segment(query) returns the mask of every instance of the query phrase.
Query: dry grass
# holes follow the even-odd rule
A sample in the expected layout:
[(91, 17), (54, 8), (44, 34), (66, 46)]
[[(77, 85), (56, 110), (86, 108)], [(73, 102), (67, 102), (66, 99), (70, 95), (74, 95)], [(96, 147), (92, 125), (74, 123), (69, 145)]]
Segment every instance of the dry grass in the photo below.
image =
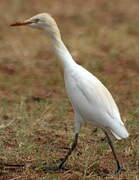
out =
[[(0, 129), (0, 162), (14, 164), (26, 164), (26, 168), (18, 168), (14, 169), (6, 168), (0, 170), (0, 179), (3, 180), (66, 180), (77, 180), (82, 179), (86, 180), (99, 179), (139, 179), (139, 129), (138, 125), (139, 113), (139, 23), (138, 15), (139, 9), (139, 2), (136, 0), (123, 0), (119, 1), (95, 0), (82, 0), (70, 1), (64, 0), (58, 1), (54, 0), (50, 2), (33, 0), (28, 1), (10, 0), (1, 0), (1, 9), (0, 14), (1, 18), (0, 25), (1, 30), (0, 37), (0, 98), (0, 124), (6, 124), (12, 120), (14, 120), (12, 124), (4, 129)], [(103, 135), (101, 131), (93, 132), (95, 128), (90, 129), (88, 126), (82, 128), (78, 146), (76, 150), (69, 159), (66, 165), (70, 170), (65, 172), (51, 172), (45, 173), (40, 170), (44, 162), (49, 166), (56, 166), (67, 151), (67, 148), (71, 142), (74, 134), (73, 129), (73, 112), (65, 93), (63, 81), (56, 60), (50, 47), (49, 40), (44, 38), (44, 34), (40, 35), (40, 31), (36, 31), (26, 28), (11, 29), (8, 25), (18, 19), (27, 18), (39, 12), (50, 12), (56, 19), (62, 32), (63, 38), (73, 56), (77, 61), (96, 75), (108, 88), (112, 93), (120, 109), (123, 119), (126, 119), (125, 123), (131, 135), (127, 140), (115, 141), (115, 145), (120, 156), (127, 171), (122, 173), (119, 177), (113, 175), (115, 164), (109, 148), (105, 142), (101, 141)], [(37, 168), (33, 169), (34, 165)]]

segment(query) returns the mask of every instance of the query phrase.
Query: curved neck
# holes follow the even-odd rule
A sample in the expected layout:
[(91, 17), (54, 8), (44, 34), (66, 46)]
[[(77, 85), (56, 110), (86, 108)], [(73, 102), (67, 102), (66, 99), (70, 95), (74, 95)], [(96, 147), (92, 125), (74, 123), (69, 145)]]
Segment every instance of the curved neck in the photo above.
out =
[(70, 68), (71, 67), (77, 63), (73, 60), (73, 59), (71, 55), (66, 47), (63, 42), (61, 38), (61, 35), (58, 27), (56, 23), (54, 23), (49, 27), (44, 28), (45, 32), (47, 32), (49, 35), (50, 36), (52, 45), (54, 49), (55, 53), (57, 56), (60, 62), (64, 69)]
[(52, 38), (52, 45), (56, 54), (59, 59), (61, 63), (64, 68), (69, 68), (77, 63), (73, 60), (73, 59), (71, 55), (61, 39), (61, 37), (59, 38)]
[(77, 63), (73, 60), (73, 59), (71, 55), (66, 47), (63, 42), (61, 38), (61, 35), (59, 30), (56, 24), (53, 27), (44, 29), (49, 35), (50, 36), (52, 45), (54, 49), (55, 53), (57, 56), (60, 62), (64, 69), (67, 68), (69, 68), (75, 64)]

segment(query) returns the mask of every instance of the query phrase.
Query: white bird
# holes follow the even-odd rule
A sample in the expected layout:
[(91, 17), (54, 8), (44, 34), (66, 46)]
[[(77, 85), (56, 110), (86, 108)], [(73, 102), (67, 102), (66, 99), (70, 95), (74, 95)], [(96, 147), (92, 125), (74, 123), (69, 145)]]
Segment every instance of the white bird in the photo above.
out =
[(94, 126), (102, 128), (106, 136), (117, 164), (117, 173), (121, 172), (123, 168), (118, 159), (116, 154), (111, 140), (108, 134), (108, 130), (114, 135), (116, 139), (120, 140), (129, 136), (123, 122), (122, 122), (118, 108), (112, 96), (105, 86), (93, 75), (84, 68), (76, 63), (61, 39), (61, 35), (57, 25), (54, 19), (47, 13), (40, 13), (22, 22), (17, 22), (10, 25), (13, 26), (27, 25), (34, 28), (40, 29), (46, 32), (50, 36), (53, 48), (63, 68), (65, 85), (69, 99), (73, 107), (75, 114), (75, 137), (70, 149), (66, 156), (63, 160), (59, 166), (59, 169), (63, 168), (63, 166), (66, 161), (68, 157), (76, 147), (79, 133), (81, 125), (85, 122), (89, 123)]

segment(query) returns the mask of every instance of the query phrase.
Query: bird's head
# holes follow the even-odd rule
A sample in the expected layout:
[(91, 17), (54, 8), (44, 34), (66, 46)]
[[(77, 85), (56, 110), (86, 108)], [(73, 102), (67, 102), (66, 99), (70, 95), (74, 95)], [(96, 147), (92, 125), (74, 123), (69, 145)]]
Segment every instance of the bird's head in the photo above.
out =
[(18, 22), (11, 24), (11, 26), (28, 26), (34, 28), (40, 29), (45, 31), (48, 32), (51, 37), (58, 37), (56, 36), (60, 37), (60, 33), (56, 23), (54, 19), (47, 13), (41, 13), (39, 14), (38, 14), (24, 21)]

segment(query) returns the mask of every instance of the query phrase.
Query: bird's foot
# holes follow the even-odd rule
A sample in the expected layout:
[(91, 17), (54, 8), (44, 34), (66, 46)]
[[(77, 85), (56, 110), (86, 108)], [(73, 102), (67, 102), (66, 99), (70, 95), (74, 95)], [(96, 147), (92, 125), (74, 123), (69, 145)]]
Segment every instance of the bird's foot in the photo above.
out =
[(57, 167), (44, 167), (43, 166), (42, 171), (46, 172), (53, 171), (57, 171)]
[(122, 171), (126, 171), (126, 169), (121, 166), (119, 167), (118, 167), (115, 173), (117, 175), (121, 174)]
[(58, 169), (60, 170), (67, 171), (70, 170), (62, 165), (61, 167), (59, 164)]
[(63, 167), (65, 166), (59, 166), (57, 167), (44, 167), (41, 169), (45, 172), (54, 171), (54, 172), (59, 171), (66, 171), (70, 169)]

